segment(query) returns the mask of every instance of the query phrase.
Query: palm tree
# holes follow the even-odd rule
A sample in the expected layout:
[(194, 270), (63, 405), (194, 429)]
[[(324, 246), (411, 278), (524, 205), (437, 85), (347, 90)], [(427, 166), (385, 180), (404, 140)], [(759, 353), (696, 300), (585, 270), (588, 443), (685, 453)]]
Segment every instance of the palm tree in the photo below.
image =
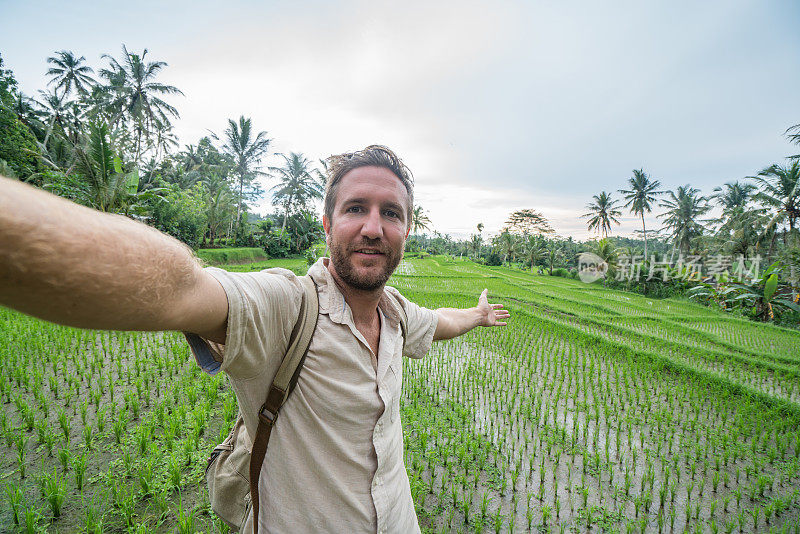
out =
[(555, 264), (563, 259), (563, 253), (558, 243), (555, 239), (547, 243), (545, 258), (548, 264), (549, 268), (549, 273), (552, 277), (554, 270)]
[(47, 72), (47, 75), (53, 77), (47, 85), (55, 84), (55, 90), (63, 89), (62, 98), (67, 96), (73, 89), (80, 95), (85, 95), (89, 93), (92, 87), (96, 82), (91, 76), (94, 72), (92, 68), (82, 64), (85, 60), (84, 55), (78, 58), (70, 51), (62, 50), (55, 56), (47, 58), (47, 62), (53, 65)]
[(629, 190), (618, 190), (623, 194), (626, 201), (624, 207), (630, 208), (631, 212), (641, 217), (643, 229), (642, 231), (644, 240), (644, 257), (647, 258), (647, 237), (644, 216), (645, 212), (650, 213), (652, 208), (651, 203), (656, 202), (656, 196), (665, 193), (657, 190), (661, 185), (659, 180), (651, 180), (649, 176), (641, 169), (637, 170), (633, 169), (633, 177), (629, 178)]
[(533, 271), (538, 261), (544, 258), (547, 248), (544, 239), (539, 235), (528, 235), (523, 245), (523, 252), (525, 260), (530, 263), (531, 271)]
[(493, 239), (493, 243), (498, 249), (503, 258), (503, 263), (509, 262), (509, 256), (513, 260), (517, 252), (518, 246), (517, 237), (509, 232), (506, 228), (498, 236)]
[(793, 161), (788, 167), (782, 167), (775, 164), (763, 170), (756, 176), (752, 178), (760, 185), (761, 191), (755, 195), (754, 199), (771, 208), (776, 209), (776, 213), (770, 221), (768, 227), (776, 226), (782, 223), (788, 223), (788, 231), (784, 231), (784, 241), (786, 245), (787, 235), (795, 234), (795, 225), (800, 213), (800, 161)]
[(267, 138), (267, 132), (263, 131), (253, 137), (251, 118), (240, 117), (238, 123), (231, 119), (228, 120), (228, 127), (225, 131), (226, 142), (223, 147), (223, 152), (229, 155), (233, 160), (232, 174), (238, 182), (238, 204), (236, 216), (236, 222), (240, 218), (244, 202), (244, 185), (250, 186), (255, 178), (265, 173), (255, 168), (268, 151), (271, 139)]
[(269, 167), (273, 177), (278, 179), (279, 183), (272, 187), (274, 202), (284, 206), (284, 215), (281, 232), (285, 231), (290, 213), (300, 211), (308, 206), (309, 201), (322, 197), (323, 187), (316, 177), (312, 175), (311, 162), (300, 153), (291, 152), (288, 156), (284, 154), (277, 154), (284, 159), (283, 167)]
[(427, 215), (424, 213), (424, 209), (420, 206), (415, 206), (412, 211), (411, 224), (411, 229), (413, 234), (417, 235), (420, 230), (425, 230), (430, 229), (431, 222)]
[(481, 250), (483, 245), (483, 240), (481, 234), (472, 234), (469, 243), (469, 247), (473, 253), (473, 258), (477, 259), (480, 255)]
[(594, 253), (604, 261), (605, 261), (608, 267), (608, 271), (603, 283), (610, 277), (616, 273), (620, 251), (615, 247), (612, 241), (607, 238), (599, 240), (591, 246), (591, 251)]
[(724, 212), (738, 208), (745, 208), (752, 196), (752, 192), (758, 188), (753, 184), (744, 184), (738, 181), (726, 183), (722, 186), (714, 188), (715, 194), (711, 195), (710, 199), (714, 199)]
[(75, 153), (76, 160), (75, 173), (82, 178), (84, 197), (88, 204), (101, 211), (123, 213), (127, 215), (131, 209), (141, 208), (141, 200), (156, 197), (159, 190), (151, 189), (142, 193), (138, 192), (139, 179), (137, 170), (125, 172), (119, 157), (114, 154), (108, 138), (108, 127), (104, 124), (91, 126), (86, 145), (77, 145)]
[(620, 224), (616, 217), (622, 214), (616, 207), (618, 201), (612, 200), (610, 195), (604, 191), (599, 195), (593, 195), (594, 203), (588, 203), (586, 207), (590, 212), (581, 216), (588, 219), (588, 230), (595, 229), (602, 233), (603, 237), (607, 237), (607, 233), (610, 231), (612, 222), (618, 225)]
[[(213, 175), (207, 180), (201, 183), (205, 194), (205, 212), (208, 230), (208, 235), (210, 240), (210, 244), (213, 248), (215, 238), (219, 235), (221, 230), (230, 220), (233, 214), (233, 208), (235, 201), (226, 181), (219, 177)], [(205, 241), (205, 233), (202, 241)]]
[[(796, 124), (787, 129), (785, 133), (790, 142), (795, 144), (800, 145), (800, 124)], [(800, 154), (790, 156), (790, 159), (800, 159)]]
[(136, 140), (135, 151), (135, 159), (138, 165), (142, 149), (142, 141), (150, 139), (151, 134), (159, 129), (167, 129), (171, 118), (179, 118), (179, 113), (175, 108), (159, 97), (165, 95), (183, 95), (182, 91), (173, 86), (158, 82), (154, 79), (168, 63), (161, 61), (148, 62), (144, 60), (149, 50), (145, 49), (141, 55), (132, 53), (123, 45), (123, 59), (122, 64), (106, 53), (101, 56), (109, 60), (109, 68), (100, 70), (100, 75), (110, 83), (107, 90), (111, 98), (110, 103), (115, 112), (112, 121), (112, 126), (116, 125), (120, 119), (126, 118), (130, 120), (133, 126)]
[(657, 216), (664, 217), (664, 226), (671, 231), (670, 237), (674, 239), (674, 246), (683, 252), (688, 253), (692, 239), (703, 234), (705, 227), (697, 219), (712, 209), (705, 196), (698, 195), (699, 190), (688, 185), (678, 187), (677, 194), (671, 191), (667, 192), (670, 198), (659, 203), (668, 211)]
[(748, 203), (757, 187), (753, 184), (742, 183), (737, 181), (727, 183), (722, 186), (714, 188), (714, 194), (710, 196), (722, 209), (722, 216), (716, 221), (722, 224), (718, 230), (718, 235), (726, 240), (726, 246), (735, 254), (746, 255), (751, 245), (759, 245), (759, 228), (763, 226), (763, 210), (748, 209)]
[(315, 168), (313, 172), (320, 185), (322, 190), (324, 191), (327, 185), (328, 174), (329, 168), (328, 160), (324, 159), (319, 159), (320, 164), (321, 168)]

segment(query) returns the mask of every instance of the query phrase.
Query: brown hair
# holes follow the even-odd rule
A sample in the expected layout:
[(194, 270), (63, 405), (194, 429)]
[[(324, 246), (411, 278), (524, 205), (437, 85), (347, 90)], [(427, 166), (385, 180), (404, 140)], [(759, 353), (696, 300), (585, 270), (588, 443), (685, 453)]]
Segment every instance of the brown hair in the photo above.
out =
[(407, 227), (410, 228), (413, 208), (413, 178), (411, 172), (394, 152), (387, 147), (380, 145), (370, 145), (362, 150), (354, 152), (330, 156), (327, 160), (327, 172), (328, 176), (324, 201), (324, 215), (332, 222), (338, 187), (343, 177), (350, 171), (360, 167), (373, 166), (382, 167), (391, 171), (404, 185), (408, 194), (407, 221)]

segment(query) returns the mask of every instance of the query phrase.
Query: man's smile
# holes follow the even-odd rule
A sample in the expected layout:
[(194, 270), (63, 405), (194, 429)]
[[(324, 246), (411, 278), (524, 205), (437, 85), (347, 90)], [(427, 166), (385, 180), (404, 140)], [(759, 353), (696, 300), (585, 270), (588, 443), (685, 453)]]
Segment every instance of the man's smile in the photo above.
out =
[(353, 252), (360, 255), (371, 256), (383, 255), (385, 254), (381, 251), (373, 249), (357, 249)]

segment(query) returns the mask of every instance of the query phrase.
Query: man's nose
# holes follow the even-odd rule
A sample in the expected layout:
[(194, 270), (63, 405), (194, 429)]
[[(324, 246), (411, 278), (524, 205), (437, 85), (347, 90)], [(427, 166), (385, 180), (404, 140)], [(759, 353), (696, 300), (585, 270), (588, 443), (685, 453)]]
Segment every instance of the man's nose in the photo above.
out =
[(361, 235), (371, 239), (376, 239), (382, 237), (383, 234), (382, 225), (380, 214), (377, 210), (371, 210), (365, 220), (362, 226)]

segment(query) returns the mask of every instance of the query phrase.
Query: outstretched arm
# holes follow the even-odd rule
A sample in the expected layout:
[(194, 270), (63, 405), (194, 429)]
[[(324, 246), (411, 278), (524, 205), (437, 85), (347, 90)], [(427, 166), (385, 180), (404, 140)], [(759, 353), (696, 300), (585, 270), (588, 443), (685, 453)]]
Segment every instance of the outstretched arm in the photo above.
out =
[(438, 323), (434, 335), (434, 341), (450, 339), (462, 335), (477, 326), (489, 327), (506, 325), (505, 319), (510, 318), (510, 313), (500, 304), (489, 304), (487, 296), (488, 290), (484, 289), (479, 298), (478, 305), (473, 308), (458, 309), (454, 308), (440, 308), (436, 310), (438, 317)]
[(121, 330), (177, 330), (197, 333), (212, 340), (224, 343), (227, 318), (227, 299), (221, 285), (200, 267), (188, 248), (176, 240), (152, 228), (125, 217), (98, 212), (19, 182), (0, 177), (0, 304), (46, 320), (76, 327)]

